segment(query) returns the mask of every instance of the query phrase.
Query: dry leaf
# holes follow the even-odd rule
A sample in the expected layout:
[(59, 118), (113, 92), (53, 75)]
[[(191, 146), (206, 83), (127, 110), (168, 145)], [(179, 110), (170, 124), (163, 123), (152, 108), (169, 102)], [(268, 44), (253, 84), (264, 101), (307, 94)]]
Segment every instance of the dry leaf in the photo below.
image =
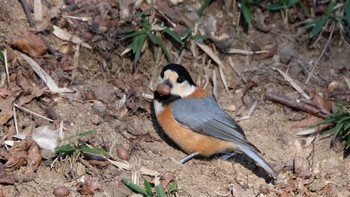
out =
[(32, 173), (36, 171), (38, 168), (41, 162), (42, 158), (38, 144), (34, 141), (33, 141), (28, 151), (27, 167), (25, 173), (26, 174)]
[(35, 34), (31, 32), (27, 31), (23, 36), (15, 38), (9, 40), (9, 44), (14, 47), (18, 48), (18, 49), (32, 57), (40, 57), (46, 53), (47, 49), (47, 47), (43, 39)]

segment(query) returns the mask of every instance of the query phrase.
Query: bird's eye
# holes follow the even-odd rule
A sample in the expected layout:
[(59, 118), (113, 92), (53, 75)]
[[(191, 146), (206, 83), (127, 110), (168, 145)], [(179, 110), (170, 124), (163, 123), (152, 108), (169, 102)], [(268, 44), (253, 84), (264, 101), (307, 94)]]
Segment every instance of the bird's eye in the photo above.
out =
[(177, 83), (182, 83), (184, 80), (184, 78), (180, 76), (177, 78)]

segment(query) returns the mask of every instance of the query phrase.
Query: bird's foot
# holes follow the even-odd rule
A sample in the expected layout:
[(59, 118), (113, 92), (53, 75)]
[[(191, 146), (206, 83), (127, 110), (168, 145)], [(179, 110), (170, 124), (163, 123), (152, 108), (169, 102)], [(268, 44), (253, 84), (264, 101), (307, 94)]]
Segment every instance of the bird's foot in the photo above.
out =
[(197, 155), (199, 155), (199, 153), (197, 152), (193, 152), (195, 153), (192, 153), (183, 158), (178, 161), (178, 163), (183, 164)]

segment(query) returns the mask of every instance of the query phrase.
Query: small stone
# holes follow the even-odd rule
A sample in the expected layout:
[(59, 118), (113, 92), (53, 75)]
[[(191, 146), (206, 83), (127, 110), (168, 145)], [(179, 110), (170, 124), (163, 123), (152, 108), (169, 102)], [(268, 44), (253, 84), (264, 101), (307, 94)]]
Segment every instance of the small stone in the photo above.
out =
[(102, 121), (102, 119), (97, 115), (92, 115), (91, 120), (94, 125), (99, 125)]
[(55, 188), (53, 192), (53, 194), (57, 197), (64, 197), (69, 195), (70, 191), (67, 187), (63, 186), (59, 186)]
[(93, 104), (93, 108), (92, 106), (94, 112), (98, 115), (101, 116), (103, 116), (106, 110), (106, 106), (100, 101), (95, 100)]

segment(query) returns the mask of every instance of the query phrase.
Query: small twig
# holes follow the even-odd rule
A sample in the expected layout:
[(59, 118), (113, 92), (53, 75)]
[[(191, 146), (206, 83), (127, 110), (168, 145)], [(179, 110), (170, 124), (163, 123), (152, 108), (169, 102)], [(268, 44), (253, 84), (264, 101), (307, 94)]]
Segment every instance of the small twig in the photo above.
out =
[(6, 75), (7, 81), (7, 87), (10, 87), (10, 80), (9, 73), (8, 64), (7, 55), (7, 51), (5, 48), (3, 52), (5, 64)]
[(257, 104), (258, 103), (256, 99), (253, 104), (248, 111), (247, 114), (240, 118), (237, 118), (237, 121), (248, 119), (249, 119), (251, 115), (255, 109), (257, 105)]
[(13, 114), (14, 122), (16, 133), (17, 135), (19, 132), (17, 120), (17, 115), (16, 110), (14, 105), (13, 108)]
[(331, 31), (329, 37), (325, 46), (319, 57), (315, 63), (305, 83), (305, 84), (309, 84), (308, 83), (311, 77), (312, 76), (315, 69), (319, 62), (323, 56), (330, 43), (334, 30), (335, 25), (334, 24), (333, 22), (331, 26)]
[(268, 92), (265, 94), (265, 98), (272, 101), (277, 102), (281, 104), (285, 105), (291, 108), (297, 109), (311, 114), (324, 119), (327, 118), (328, 113), (321, 109), (316, 106), (312, 105), (308, 103), (303, 102), (299, 100), (296, 100), (289, 98), (288, 97), (275, 94), (275, 93)]
[(29, 24), (29, 25), (31, 28), (35, 27), (35, 24), (31, 15), (31, 12), (28, 4), (26, 0), (20, 0), (20, 2), (27, 17)]
[(175, 63), (180, 64), (182, 60), (185, 53), (185, 50), (182, 50), (180, 54), (177, 58), (177, 62)]
[[(121, 169), (127, 170), (131, 170), (132, 166), (131, 164), (125, 161), (124, 162), (120, 162), (109, 159), (106, 159), (115, 166)], [(146, 175), (155, 176), (159, 176), (159, 172), (149, 169), (145, 168), (146, 167), (141, 167), (140, 170), (141, 174)]]
[(246, 85), (247, 83), (247, 79), (246, 81), (245, 76), (244, 78), (239, 70), (238, 70), (233, 62), (232, 58), (230, 57), (229, 58), (228, 57), (229, 63), (231, 67), (240, 78)]
[(216, 71), (214, 68), (213, 72), (212, 77), (213, 86), (212, 93), (215, 98), (219, 98), (217, 96), (217, 82)]
[(310, 96), (309, 96), (302, 90), (300, 86), (295, 83), (292, 78), (291, 78), (285, 73), (279, 69), (275, 68), (271, 68), (278, 71), (285, 79), (285, 80), (289, 82), (293, 88), (301, 94), (305, 99), (310, 100)]
[(36, 113), (29, 110), (14, 103), (13, 105), (18, 108), (26, 112), (41, 118), (46, 120), (50, 122), (54, 122), (54, 120), (48, 118)]

